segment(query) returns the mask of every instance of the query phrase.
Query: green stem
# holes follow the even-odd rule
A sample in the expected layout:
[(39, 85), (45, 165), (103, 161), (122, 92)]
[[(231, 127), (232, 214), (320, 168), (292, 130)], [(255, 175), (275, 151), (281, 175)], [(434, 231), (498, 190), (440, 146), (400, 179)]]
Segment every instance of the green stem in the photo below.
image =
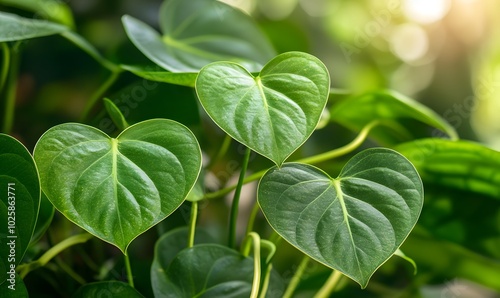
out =
[(301, 280), (304, 273), (311, 259), (306, 255), (304, 255), (290, 282), (287, 287), (285, 292), (282, 297), (283, 298), (291, 298)]
[(119, 76), (122, 71), (121, 69), (117, 69), (113, 71), (112, 71), (110, 76), (108, 78), (92, 95), (86, 105), (80, 119), (80, 122), (84, 122), (88, 118), (89, 114), (99, 99), (101, 99), (109, 88), (116, 82)]
[(196, 224), (198, 209), (198, 205), (197, 201), (193, 201), (191, 207), (191, 213), (190, 218), (189, 229), (188, 248), (192, 247), (194, 244), (195, 232)]
[[(342, 147), (317, 155), (297, 160), (294, 162), (306, 163), (311, 164), (315, 164), (348, 154), (360, 146), (366, 139), (369, 133), (374, 127), (383, 123), (377, 120), (375, 120), (366, 125), (355, 139), (346, 145)], [(209, 193), (205, 195), (204, 199), (214, 199), (225, 195), (237, 187), (237, 185), (233, 185), (215, 192)], [(267, 171), (267, 169), (255, 173), (249, 176), (244, 179), (243, 184), (244, 184), (260, 179)]]
[(81, 285), (83, 285), (87, 283), (83, 277), (82, 277), (77, 273), (69, 266), (63, 261), (62, 262), (58, 256), (57, 258), (55, 258), (57, 264), (60, 268)]
[(251, 293), (250, 298), (258, 298), (260, 284), (261, 274), (261, 269), (260, 246), (260, 238), (258, 234), (254, 232), (250, 232), (247, 236), (243, 242), (242, 247), (242, 256), (248, 257), (252, 245), (253, 243), (254, 259), (254, 276), (252, 285), (252, 289)]
[(130, 262), (128, 254), (125, 254), (124, 257), (126, 269), (128, 282), (131, 287), (134, 288), (133, 274), (132, 273)]
[(38, 268), (46, 265), (49, 261), (60, 253), (64, 250), (72, 246), (77, 244), (84, 243), (93, 237), (91, 234), (86, 233), (72, 236), (62, 241), (50, 249), (42, 255), (39, 259), (29, 263), (18, 266), (17, 269), (21, 278), (23, 278), (31, 271)]
[(272, 266), (272, 264), (269, 264), (267, 267), (263, 277), (263, 282), (261, 288), (259, 298), (265, 298), (267, 293), (268, 288), (271, 274)]
[(211, 159), (209, 163), (206, 168), (207, 169), (211, 169), (226, 153), (231, 143), (232, 139), (229, 135), (226, 134), (224, 138), (223, 142), (217, 153), (215, 157)]
[(2, 58), (2, 63), (0, 75), (0, 94), (1, 94), (7, 78), (10, 65), (10, 50), (6, 42), (2, 43), (1, 42)]
[(253, 231), (253, 229), (256, 218), (257, 215), (260, 210), (260, 207), (257, 201), (255, 203), (250, 214), (247, 226), (246, 234), (248, 234)]
[(335, 288), (343, 276), (343, 275), (340, 271), (334, 270), (333, 271), (331, 275), (330, 275), (328, 279), (322, 287), (316, 294), (313, 298), (328, 298)]
[(251, 150), (247, 146), (245, 153), (240, 174), (236, 188), (231, 208), (230, 215), (230, 221), (229, 225), (230, 229), (229, 232), (228, 243), (229, 247), (236, 248), (236, 228), (238, 213), (239, 206), (239, 202), (241, 191), (244, 181), (246, 171), (249, 161)]
[[(8, 68), (9, 69), (2, 69), (2, 76), (3, 84), (5, 88), (4, 96), (6, 101), (5, 104), (4, 118), (3, 129), (2, 131), (7, 134), (10, 134), (14, 121), (15, 106), (16, 94), (17, 82), (18, 78), (19, 50), (10, 51), (6, 50), (8, 51), (4, 51), (4, 61), (9, 60), (10, 62), (6, 63)], [(6, 77), (4, 79), (4, 72), (7, 71)]]

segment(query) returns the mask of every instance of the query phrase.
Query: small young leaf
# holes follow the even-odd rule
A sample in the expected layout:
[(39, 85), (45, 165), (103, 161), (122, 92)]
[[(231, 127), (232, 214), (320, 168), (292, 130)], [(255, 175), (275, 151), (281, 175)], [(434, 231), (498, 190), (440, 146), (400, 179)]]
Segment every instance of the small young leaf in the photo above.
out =
[(263, 212), (273, 229), (294, 246), (312, 258), (348, 276), (357, 282), (364, 288), (375, 271), (394, 254), (413, 228), (419, 216), (423, 202), (423, 186), (418, 174), (410, 162), (397, 152), (388, 149), (377, 148), (366, 150), (356, 155), (345, 165), (338, 178), (333, 179), (324, 172), (310, 165), (295, 163), (284, 164), (281, 169), (276, 167), (268, 171), (261, 179), (258, 190), (258, 200)]
[(109, 115), (114, 123), (118, 128), (120, 130), (125, 130), (129, 125), (126, 120), (119, 108), (109, 99), (104, 97), (103, 102), (104, 100), (104, 105)]
[(90, 283), (86, 284), (81, 287), (73, 294), (72, 298), (77, 298), (100, 297), (116, 297), (139, 298), (145, 297), (136, 290), (129, 285), (125, 283), (117, 281), (104, 281), (102, 282), (98, 282)]
[(94, 235), (118, 247), (125, 253), (128, 246), (133, 239), (165, 218), (181, 205), (197, 179), (201, 166), (201, 153), (197, 140), (189, 129), (173, 120), (155, 119), (146, 121), (130, 126), (115, 139), (92, 127), (73, 123), (58, 125), (48, 130), (40, 139), (35, 147), (34, 156), (40, 171), (42, 189), (54, 206), (69, 219)]
[(233, 61), (241, 64), (253, 71), (259, 71), (263, 64), (276, 54), (269, 42), (250, 16), (222, 2), (211, 0), (170, 0), (164, 2), (160, 10), (160, 26), (162, 30), (162, 35), (146, 24), (130, 16), (124, 16), (122, 20), (128, 37), (143, 54), (158, 65), (171, 72), (197, 72), (206, 64), (216, 61)]
[(15, 41), (23, 40), (33, 38), (58, 34), (68, 30), (69, 28), (59, 24), (53, 23), (48, 21), (24, 18), (17, 15), (3, 12), (0, 12), (0, 42)]
[[(159, 270), (163, 269), (163, 282), (156, 285), (160, 287), (155, 289), (155, 297), (189, 298), (194, 297), (210, 297), (217, 298), (221, 297), (242, 298), (248, 298), (251, 292), (253, 277), (254, 263), (252, 259), (248, 257), (244, 257), (238, 252), (221, 245), (213, 244), (200, 244), (183, 250), (179, 252), (167, 267), (163, 267)], [(272, 293), (274, 297), (280, 297), (283, 292), (283, 285), (281, 280), (274, 270), (271, 274), (268, 293)], [(265, 297), (272, 297), (268, 295)]]
[(254, 77), (249, 71), (237, 64), (229, 62), (216, 62), (208, 65), (201, 70), (196, 82), (196, 90), (203, 107), (218, 126), (233, 138), (279, 165), (309, 138), (319, 121), (327, 100), (330, 81), (328, 71), (322, 62), (315, 57), (305, 53), (297, 52), (290, 52), (279, 55), (266, 64), (258, 76)]
[(41, 192), (38, 174), (34, 161), (28, 150), (18, 141), (14, 138), (8, 135), (0, 134), (0, 237), (1, 237), (0, 254), (0, 284), (4, 281), (11, 266), (15, 266), (20, 263), (27, 249), (34, 230), (37, 219), (39, 209)]
[(369, 123), (374, 120), (380, 120), (391, 125), (398, 130), (399, 134), (397, 138), (385, 126), (383, 130), (376, 130), (372, 133), (376, 138), (387, 144), (393, 144), (398, 142), (397, 140), (401, 139), (401, 134), (412, 136), (414, 132), (400, 123), (404, 119), (411, 119), (419, 121), (432, 127), (438, 128), (447, 134), (453, 139), (457, 139), (457, 134), (453, 127), (432, 110), (421, 104), (413, 100), (393, 91), (378, 91), (350, 97), (343, 99), (332, 105), (331, 111), (331, 119), (336, 122), (352, 130), (356, 131), (360, 130)]
[(442, 139), (432, 138), (408, 142), (395, 147), (396, 150), (407, 157), (416, 167), (425, 183), (457, 190), (468, 191), (488, 196), (494, 199), (500, 199), (500, 173), (498, 170), (500, 167), (500, 152), (488, 148), (480, 144), (467, 141), (451, 141)]

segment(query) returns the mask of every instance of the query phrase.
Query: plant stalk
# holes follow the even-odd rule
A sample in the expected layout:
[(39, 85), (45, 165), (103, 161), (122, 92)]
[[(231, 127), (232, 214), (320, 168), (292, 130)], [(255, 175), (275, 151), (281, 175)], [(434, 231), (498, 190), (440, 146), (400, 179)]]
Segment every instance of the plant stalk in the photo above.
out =
[(72, 246), (77, 244), (84, 243), (93, 237), (91, 234), (86, 233), (80, 234), (72, 236), (62, 241), (50, 249), (42, 255), (39, 259), (29, 263), (18, 266), (17, 269), (21, 278), (23, 278), (30, 272), (40, 267), (44, 266), (53, 258), (66, 249)]
[(254, 260), (254, 276), (252, 285), (252, 289), (251, 293), (250, 298), (258, 298), (259, 292), (260, 283), (261, 275), (261, 268), (260, 245), (260, 238), (258, 234), (254, 232), (250, 232), (245, 239), (242, 246), (242, 255), (246, 257), (249, 255), (252, 244), (253, 244), (253, 248), (254, 254), (253, 256)]
[[(365, 141), (368, 136), (369, 132), (376, 126), (382, 124), (379, 120), (374, 120), (365, 126), (354, 140), (342, 147), (317, 155), (297, 160), (294, 162), (306, 163), (311, 164), (315, 164), (342, 156), (351, 152), (357, 148)], [(204, 196), (204, 199), (213, 199), (218, 198), (225, 195), (230, 192), (238, 186), (236, 185), (230, 186), (215, 192), (209, 193)], [(255, 173), (249, 176), (244, 179), (243, 184), (244, 184), (260, 179), (267, 171), (267, 169)]]
[(229, 247), (234, 248), (236, 247), (236, 228), (238, 215), (240, 195), (241, 195), (241, 190), (244, 183), (244, 179), (248, 164), (251, 152), (250, 148), (247, 147), (244, 156), (241, 170), (240, 174), (236, 188), (232, 204), (230, 214), (229, 230), (228, 245)]
[(87, 119), (91, 111), (100, 98), (101, 99), (107, 91), (117, 80), (122, 70), (118, 69), (116, 70), (111, 72), (111, 74), (107, 79), (92, 95), (86, 105), (80, 119), (80, 122), (85, 122)]
[(311, 259), (306, 255), (305, 254), (301, 261), (287, 287), (285, 292), (282, 297), (283, 298), (291, 298), (301, 280), (304, 273)]
[[(2, 88), (0, 91), (4, 96), (5, 100), (4, 120), (3, 127), (2, 131), (7, 134), (11, 133), (14, 121), (15, 106), (16, 96), (16, 91), (18, 78), (19, 54), (19, 50), (10, 51), (7, 45), (4, 44), (3, 49), (4, 62), (6, 62), (4, 66), (2, 66), (1, 79), (0, 83)], [(6, 88), (3, 90), (4, 86)]]
[(195, 235), (196, 223), (198, 211), (198, 203), (197, 201), (193, 201), (191, 206), (191, 210), (189, 228), (189, 235), (187, 248), (193, 247), (194, 243)]
[(246, 234), (248, 234), (253, 231), (253, 229), (256, 217), (257, 216), (259, 211), (260, 211), (260, 207), (257, 201), (255, 203), (250, 214), (247, 226)]
[(343, 275), (340, 271), (334, 270), (333, 271), (331, 275), (330, 275), (328, 279), (322, 287), (316, 294), (313, 298), (326, 298), (330, 297), (330, 295), (334, 290), (337, 285), (343, 276)]
[(125, 253), (124, 258), (126, 269), (128, 282), (131, 287), (134, 288), (135, 288), (134, 285), (133, 276), (132, 272), (129, 257), (127, 253), (126, 255)]

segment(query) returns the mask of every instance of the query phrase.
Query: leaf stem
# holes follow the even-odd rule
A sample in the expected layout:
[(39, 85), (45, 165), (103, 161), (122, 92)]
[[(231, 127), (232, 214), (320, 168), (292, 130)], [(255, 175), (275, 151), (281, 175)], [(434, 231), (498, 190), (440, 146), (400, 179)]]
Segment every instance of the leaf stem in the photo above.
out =
[(88, 118), (89, 114), (99, 99), (101, 99), (106, 92), (117, 80), (122, 71), (121, 69), (117, 69), (113, 71), (112, 71), (110, 76), (107, 79), (92, 95), (86, 105), (80, 119), (80, 122), (84, 122)]
[(229, 232), (228, 243), (229, 247), (234, 248), (236, 247), (236, 228), (238, 213), (239, 205), (239, 201), (246, 171), (249, 161), (251, 150), (247, 146), (244, 156), (241, 170), (240, 174), (236, 188), (232, 204), (230, 213)]
[(333, 271), (331, 275), (330, 275), (328, 279), (322, 287), (316, 294), (313, 298), (328, 298), (335, 288), (343, 276), (343, 275), (340, 271), (334, 270)]
[(6, 42), (3, 43), (1, 43), (2, 57), (2, 65), (0, 75), (0, 95), (2, 91), (7, 78), (10, 65), (10, 50)]
[(211, 169), (226, 153), (231, 143), (232, 139), (229, 135), (226, 134), (222, 143), (222, 144), (214, 158), (211, 159), (209, 163), (206, 167), (206, 169)]
[(126, 255), (125, 253), (124, 258), (126, 269), (128, 282), (131, 287), (134, 288), (135, 288), (134, 285), (133, 276), (132, 272), (129, 257), (127, 253)]
[(254, 232), (250, 232), (247, 236), (244, 241), (242, 247), (242, 256), (248, 257), (252, 245), (253, 243), (253, 247), (254, 255), (253, 254), (254, 262), (254, 276), (252, 285), (252, 289), (251, 293), (250, 298), (258, 298), (259, 292), (260, 283), (261, 275), (261, 269), (260, 246), (260, 238), (258, 234)]
[(255, 221), (257, 215), (260, 210), (260, 206), (259, 206), (258, 202), (255, 202), (253, 206), (252, 210), (250, 214), (247, 226), (246, 234), (248, 234), (253, 231), (253, 229)]
[(310, 261), (311, 260), (309, 256), (305, 255), (304, 255), (287, 287), (285, 292), (282, 297), (283, 298), (291, 298), (301, 280), (304, 273)]
[(193, 201), (191, 206), (191, 210), (189, 228), (189, 234), (188, 243), (187, 247), (189, 248), (193, 246), (194, 244), (195, 233), (197, 216), (198, 210), (198, 205), (197, 201)]
[[(2, 94), (6, 101), (5, 103), (4, 120), (3, 127), (2, 131), (7, 134), (11, 133), (14, 120), (16, 92), (18, 76), (19, 54), (19, 50), (14, 48), (14, 51), (9, 51), (8, 46), (4, 46), (4, 61), (8, 61), (5, 66), (2, 67), (2, 76), (0, 84), (2, 84), (5, 89)], [(15, 46), (19, 46), (18, 42)]]
[[(314, 164), (318, 163), (338, 157), (342, 156), (351, 152), (360, 146), (366, 139), (369, 133), (374, 127), (383, 123), (377, 120), (374, 120), (365, 126), (354, 140), (342, 147), (317, 155), (297, 160), (295, 162)], [(218, 198), (225, 195), (237, 187), (237, 185), (233, 185), (215, 192), (209, 193), (204, 196), (204, 199), (213, 199)], [(244, 184), (260, 179), (267, 171), (267, 169), (255, 173), (249, 176), (244, 179), (243, 184)]]
[(39, 259), (29, 263), (18, 266), (17, 269), (21, 278), (23, 278), (30, 272), (38, 268), (46, 265), (49, 261), (60, 253), (64, 250), (72, 246), (77, 244), (84, 243), (93, 237), (91, 234), (85, 233), (84, 234), (80, 234), (72, 236), (62, 241), (50, 249), (42, 255)]

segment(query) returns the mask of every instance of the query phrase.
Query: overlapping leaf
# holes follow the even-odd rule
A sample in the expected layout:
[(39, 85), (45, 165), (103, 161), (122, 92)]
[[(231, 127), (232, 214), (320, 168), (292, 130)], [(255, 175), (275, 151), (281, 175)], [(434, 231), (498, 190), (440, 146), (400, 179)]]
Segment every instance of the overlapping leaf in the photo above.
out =
[(206, 64), (216, 61), (234, 61), (244, 65), (252, 71), (257, 71), (276, 54), (270, 44), (250, 16), (222, 2), (211, 0), (171, 0), (164, 2), (160, 10), (160, 26), (162, 31), (161, 35), (155, 30), (146, 24), (130, 16), (124, 16), (122, 21), (129, 38), (142, 53), (152, 61), (161, 67), (172, 72), (197, 72)]
[(4, 134), (0, 134), (0, 187), (2, 195), (0, 197), (0, 235), (2, 244), (0, 247), (0, 284), (5, 280), (11, 265), (15, 266), (20, 263), (27, 249), (34, 231), (40, 204), (40, 184), (37, 170), (33, 159), (28, 150), (18, 141), (12, 137)]
[(67, 27), (54, 23), (48, 21), (24, 18), (11, 13), (0, 12), (0, 42), (15, 41), (51, 35), (58, 34), (63, 32), (69, 30)]
[(140, 298), (145, 297), (136, 290), (129, 285), (125, 283), (117, 281), (106, 281), (102, 282), (98, 282), (90, 283), (86, 284), (81, 287), (73, 294), (72, 298), (102, 297), (117, 297), (136, 298)]
[(333, 179), (324, 172), (310, 165), (294, 163), (286, 164), (280, 169), (275, 167), (266, 173), (259, 184), (258, 201), (269, 223), (284, 239), (314, 259), (343, 273), (365, 287), (374, 271), (394, 254), (415, 225), (423, 205), (423, 190), (422, 183), (416, 170), (408, 160), (396, 152), (388, 149), (377, 148), (363, 151), (352, 158), (344, 167), (338, 178)]
[(457, 139), (457, 134), (453, 127), (446, 122), (443, 118), (427, 107), (413, 100), (393, 91), (378, 91), (345, 98), (333, 104), (331, 110), (331, 119), (354, 131), (359, 131), (371, 121), (378, 120), (387, 124), (379, 130), (374, 130), (372, 135), (384, 143), (389, 144), (394, 144), (421, 136), (415, 134), (419, 132), (413, 122), (409, 125), (405, 121), (413, 121), (422, 123), (438, 129), (446, 133), (453, 139)]
[(290, 52), (279, 55), (266, 64), (258, 76), (254, 77), (248, 70), (237, 64), (228, 62), (215, 62), (203, 68), (200, 72), (196, 82), (196, 90), (203, 107), (218, 126), (233, 138), (260, 154), (270, 159), (279, 165), (290, 155), (307, 140), (314, 130), (326, 105), (330, 81), (328, 71), (321, 61), (315, 57), (305, 53), (297, 52)]
[(124, 252), (133, 239), (166, 217), (181, 205), (197, 179), (201, 165), (201, 155), (199, 146), (195, 137), (186, 127), (174, 121), (162, 119), (155, 119), (142, 122), (129, 127), (115, 139), (92, 127), (73, 123), (59, 125), (48, 130), (37, 143), (34, 154), (40, 173), (42, 189), (54, 206), (69, 219), (96, 236), (115, 245)]

